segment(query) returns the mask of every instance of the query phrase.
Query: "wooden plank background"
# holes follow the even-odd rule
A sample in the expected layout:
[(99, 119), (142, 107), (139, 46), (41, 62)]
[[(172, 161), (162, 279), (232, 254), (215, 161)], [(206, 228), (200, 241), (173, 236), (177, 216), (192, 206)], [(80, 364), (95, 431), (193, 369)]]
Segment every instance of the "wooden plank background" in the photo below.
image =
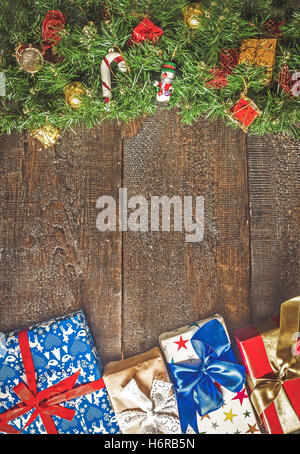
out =
[[(300, 215), (300, 146), (283, 138), (248, 136), (223, 125), (202, 120), (190, 127), (182, 126), (176, 113), (161, 109), (152, 118), (123, 127), (115, 123), (102, 125), (88, 132), (81, 129), (67, 131), (57, 146), (46, 150), (22, 135), (0, 136), (0, 331), (5, 332), (82, 308), (86, 314), (103, 362), (141, 352), (157, 344), (159, 333), (220, 311), (231, 329), (276, 313), (282, 301), (300, 293), (299, 227)], [(102, 194), (117, 197), (119, 187), (126, 187), (129, 195), (142, 195), (148, 198), (152, 195), (202, 195), (205, 199), (205, 239), (198, 243), (186, 243), (183, 233), (154, 232), (150, 233), (119, 232), (101, 233), (96, 229), (96, 201)]]

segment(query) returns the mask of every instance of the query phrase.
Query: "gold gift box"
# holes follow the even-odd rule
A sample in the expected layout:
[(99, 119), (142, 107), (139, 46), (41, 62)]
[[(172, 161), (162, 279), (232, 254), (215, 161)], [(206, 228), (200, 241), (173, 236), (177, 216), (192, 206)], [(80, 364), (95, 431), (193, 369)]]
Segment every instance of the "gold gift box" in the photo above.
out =
[[(132, 401), (128, 400), (122, 396), (121, 392), (124, 386), (133, 378), (134, 378), (142, 391), (145, 394), (149, 397), (154, 378), (162, 381), (169, 382), (168, 374), (164, 362), (162, 355), (158, 347), (153, 349), (145, 353), (134, 356), (125, 360), (108, 363), (105, 367), (103, 377), (110, 399), (114, 411), (118, 418), (118, 413), (136, 408)], [(129, 434), (140, 433), (140, 423), (123, 432)]]
[(266, 39), (262, 38), (258, 39), (254, 38), (255, 39), (244, 39), (241, 44), (239, 58), (239, 64), (243, 64), (246, 63), (250, 64), (264, 67), (267, 71), (266, 82), (269, 85), (271, 81), (272, 77), (273, 68), (275, 63), (276, 39)]
[(59, 129), (54, 126), (50, 124), (47, 124), (47, 125), (31, 132), (32, 137), (38, 140), (45, 148), (53, 146), (55, 146), (57, 142), (60, 137), (60, 133)]

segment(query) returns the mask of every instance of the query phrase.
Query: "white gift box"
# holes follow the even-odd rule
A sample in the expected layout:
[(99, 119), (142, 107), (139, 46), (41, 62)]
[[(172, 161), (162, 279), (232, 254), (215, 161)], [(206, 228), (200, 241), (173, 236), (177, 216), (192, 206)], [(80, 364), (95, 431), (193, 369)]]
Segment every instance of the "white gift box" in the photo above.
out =
[[(248, 393), (245, 387), (239, 393), (234, 393), (222, 386), (218, 386), (223, 396), (224, 402), (223, 406), (217, 410), (201, 417), (197, 412), (197, 423), (199, 433), (216, 434), (250, 434), (252, 433), (259, 434), (260, 430), (250, 400)], [(160, 345), (167, 363), (189, 363), (200, 359), (192, 346), (191, 339), (199, 328), (211, 320), (216, 319), (221, 323), (230, 343), (228, 332), (223, 318), (218, 313), (212, 317), (203, 320), (175, 330), (171, 332), (162, 334), (159, 338)], [(193, 433), (193, 429), (189, 426), (186, 433)]]

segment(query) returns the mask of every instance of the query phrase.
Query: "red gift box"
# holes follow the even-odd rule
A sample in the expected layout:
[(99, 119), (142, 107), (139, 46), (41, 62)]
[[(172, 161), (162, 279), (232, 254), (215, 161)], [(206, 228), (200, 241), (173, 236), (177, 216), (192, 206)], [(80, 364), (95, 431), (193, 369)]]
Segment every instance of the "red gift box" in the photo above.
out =
[[(270, 351), (270, 338), (274, 340), (275, 346), (271, 347), (275, 351), (280, 332), (279, 327), (279, 317), (265, 321), (259, 326), (250, 326), (240, 329), (235, 332), (235, 336), (240, 352), (243, 361), (246, 368), (247, 376), (247, 380), (252, 393), (254, 385), (254, 381), (258, 379), (263, 379), (274, 378), (274, 370), (271, 365), (272, 361), (268, 354)], [(283, 381), (282, 385), (284, 406), (283, 406), (275, 399), (260, 415), (263, 423), (268, 433), (275, 434), (280, 434), (293, 432), (300, 429), (300, 378)], [(298, 357), (300, 353), (298, 350), (299, 340), (295, 337), (293, 353)], [(297, 300), (300, 307), (300, 297)], [(296, 330), (294, 335), (297, 337)]]
[(258, 116), (261, 115), (261, 111), (258, 108), (253, 101), (245, 96), (243, 96), (231, 107), (229, 113), (229, 117), (236, 123), (246, 132), (249, 127)]
[(137, 43), (139, 42), (148, 41), (148, 40), (154, 43), (161, 37), (164, 32), (164, 31), (153, 23), (147, 18), (144, 18), (137, 27), (134, 28), (131, 39), (131, 43), (133, 42)]

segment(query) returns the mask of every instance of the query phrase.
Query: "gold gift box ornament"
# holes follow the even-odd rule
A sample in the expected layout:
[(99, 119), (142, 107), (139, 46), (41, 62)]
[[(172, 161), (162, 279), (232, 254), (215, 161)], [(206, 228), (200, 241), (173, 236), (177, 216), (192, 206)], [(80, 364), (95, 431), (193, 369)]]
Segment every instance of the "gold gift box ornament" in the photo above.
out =
[(72, 82), (66, 86), (64, 90), (65, 100), (68, 105), (73, 109), (75, 109), (75, 110), (80, 108), (82, 104), (82, 100), (83, 96), (87, 93), (81, 82)]
[(31, 132), (32, 137), (38, 140), (45, 148), (53, 146), (55, 146), (57, 142), (61, 135), (59, 129), (53, 125), (50, 124), (46, 124), (45, 126), (35, 130)]
[(257, 38), (251, 39), (244, 39), (241, 44), (239, 56), (239, 64), (249, 64), (254, 65), (261, 66), (265, 68), (267, 73), (265, 80), (266, 84), (270, 84), (272, 78), (272, 74), (275, 62), (275, 55), (277, 39), (271, 38), (273, 39)]

